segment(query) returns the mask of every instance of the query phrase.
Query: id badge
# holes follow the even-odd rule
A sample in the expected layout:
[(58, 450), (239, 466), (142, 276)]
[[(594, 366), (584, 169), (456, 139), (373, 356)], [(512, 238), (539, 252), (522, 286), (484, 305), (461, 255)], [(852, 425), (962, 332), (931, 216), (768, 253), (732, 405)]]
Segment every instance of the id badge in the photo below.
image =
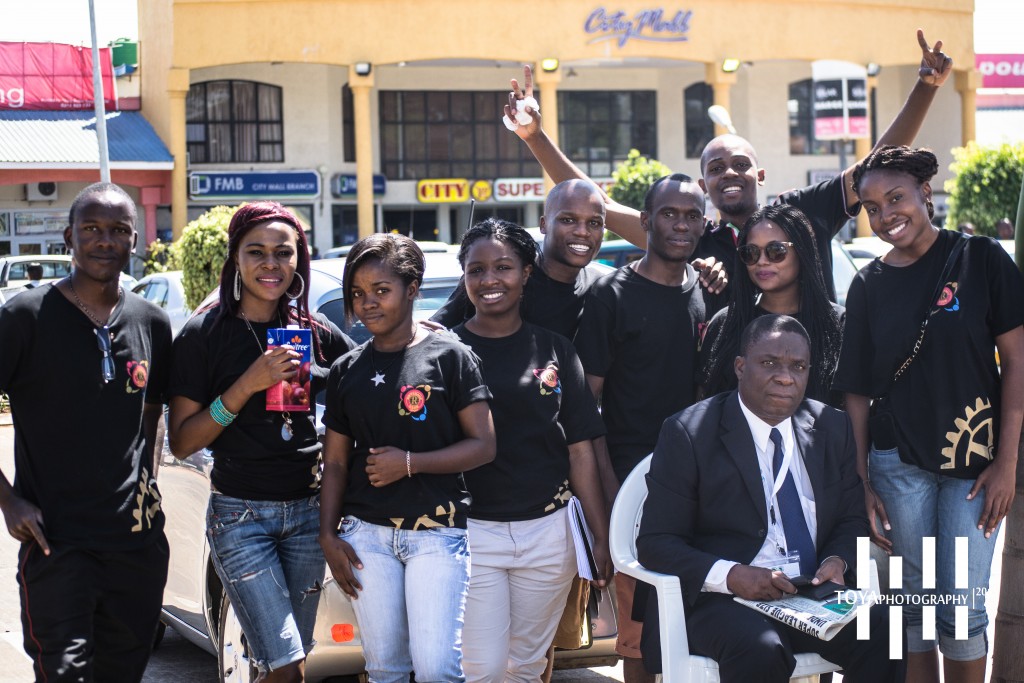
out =
[(798, 550), (792, 550), (776, 559), (752, 565), (768, 569), (771, 571), (780, 571), (788, 578), (794, 578), (801, 575), (800, 564), (800, 554)]

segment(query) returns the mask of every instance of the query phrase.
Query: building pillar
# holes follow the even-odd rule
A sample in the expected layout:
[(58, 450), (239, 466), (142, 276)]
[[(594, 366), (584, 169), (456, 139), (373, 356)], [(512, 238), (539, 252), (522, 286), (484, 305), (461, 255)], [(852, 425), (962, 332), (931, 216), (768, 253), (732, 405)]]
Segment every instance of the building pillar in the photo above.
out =
[(976, 100), (977, 90), (982, 84), (981, 74), (973, 69), (968, 70), (956, 70), (955, 75), (956, 90), (961, 94), (961, 145), (965, 145), (976, 139)]
[[(729, 73), (722, 71), (720, 62), (714, 63), (705, 63), (705, 82), (712, 86), (714, 104), (722, 106), (732, 115), (733, 113), (730, 108), (730, 94), (731, 86), (737, 82), (737, 72)], [(727, 128), (716, 123), (714, 127), (715, 137), (729, 132)]]
[[(559, 147), (559, 132), (558, 87), (562, 79), (561, 67), (555, 71), (547, 72), (542, 69), (534, 69), (534, 81), (540, 91), (539, 104), (544, 123), (544, 129), (554, 145)], [(546, 172), (542, 175), (544, 179), (545, 195), (553, 188), (554, 182)]]
[(179, 239), (187, 222), (188, 182), (186, 123), (186, 99), (190, 85), (190, 74), (188, 69), (171, 68), (168, 76), (170, 151), (174, 159), (174, 167), (172, 171), (171, 196), (172, 235), (174, 240)]
[[(870, 228), (870, 224), (866, 211), (860, 211), (856, 218), (856, 237), (868, 237), (873, 234)], [(855, 158), (854, 163), (863, 159), (871, 152), (872, 144), (870, 138), (854, 139)]]
[(149, 245), (155, 241), (157, 237), (156, 231), (157, 221), (157, 207), (161, 200), (163, 187), (142, 187), (140, 190), (140, 200), (144, 208), (145, 224), (145, 231), (144, 242), (142, 246), (143, 253), (148, 249)]
[(354, 133), (356, 149), (356, 176), (358, 232), (360, 240), (375, 232), (375, 211), (373, 189), (374, 160), (373, 155), (373, 127), (371, 103), (371, 96), (374, 86), (374, 77), (372, 73), (365, 75), (357, 75), (354, 64), (349, 66), (349, 84), (353, 97)]

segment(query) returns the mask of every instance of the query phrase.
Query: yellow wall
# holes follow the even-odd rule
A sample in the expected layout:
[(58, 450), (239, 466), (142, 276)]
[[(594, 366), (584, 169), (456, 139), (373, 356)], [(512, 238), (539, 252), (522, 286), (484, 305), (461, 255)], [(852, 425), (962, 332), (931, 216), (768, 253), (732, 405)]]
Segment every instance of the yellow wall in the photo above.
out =
[[(338, 120), (338, 86), (354, 62), (371, 61), (377, 88), (392, 80), (407, 83), (422, 74), (422, 90), (437, 87), (429, 68), (410, 70), (387, 65), (449, 59), (478, 60), (476, 68), (460, 68), (459, 88), (465, 79), (485, 81), (487, 90), (511, 74), (492, 79), (482, 73), (490, 61), (535, 63), (548, 55), (579, 67), (579, 78), (560, 78), (560, 90), (644, 87), (664, 89), (666, 78), (683, 86), (706, 78), (726, 56), (755, 64), (740, 70), (719, 95), (729, 95), (737, 127), (757, 142), (760, 155), (786, 157), (788, 140), (784, 119), (760, 114), (785, 107), (785, 83), (792, 79), (794, 62), (805, 63), (822, 58), (880, 64), (878, 123), (883, 129), (908, 92), (921, 53), (913, 35), (920, 26), (932, 42), (941, 37), (958, 70), (973, 69), (973, 0), (684, 0), (660, 5), (669, 16), (679, 10), (692, 10), (687, 42), (658, 42), (633, 39), (622, 47), (614, 40), (593, 41), (583, 26), (596, 6), (631, 15), (658, 5), (647, 0), (622, 0), (616, 3), (574, 0), (521, 0), (513, 5), (490, 0), (138, 0), (143, 67), (143, 111), (175, 156), (172, 220), (176, 236), (185, 222), (186, 188), (184, 96), (191, 82), (199, 82), (219, 73), (234, 77), (253, 69), (267, 82), (287, 81), (289, 100), (302, 93), (302, 102), (319, 110), (296, 115), (296, 106), (287, 107), (291, 121), (325, 122), (308, 129), (318, 140), (286, 136), (288, 165), (305, 156), (292, 146), (318, 146), (336, 172), (338, 144), (332, 124)], [(942, 90), (928, 124), (967, 135), (972, 127), (959, 109), (960, 94), (951, 82)], [(683, 137), (677, 103), (659, 97), (659, 148), (681, 151)], [(356, 172), (366, 176), (377, 169), (377, 140), (356, 136), (373, 154), (361, 156)], [(789, 157), (792, 174), (826, 166), (820, 157)], [(359, 202), (361, 231), (371, 224), (372, 198), (366, 189)], [(373, 98), (357, 115), (377, 120)], [(769, 189), (777, 191), (793, 186), (788, 178), (777, 178)], [(675, 164), (684, 168), (690, 161), (679, 157)], [(650, 65), (679, 65), (654, 71)], [(972, 82), (963, 71), (957, 82)]]

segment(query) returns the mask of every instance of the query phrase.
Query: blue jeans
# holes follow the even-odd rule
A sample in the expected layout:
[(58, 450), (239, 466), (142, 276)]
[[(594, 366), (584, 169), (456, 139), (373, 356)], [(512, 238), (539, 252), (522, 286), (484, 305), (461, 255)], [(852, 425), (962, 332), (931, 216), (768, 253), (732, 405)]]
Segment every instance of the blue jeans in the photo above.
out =
[[(940, 652), (950, 660), (969, 661), (985, 656), (987, 652), (986, 628), (988, 624), (985, 601), (998, 528), (988, 540), (977, 527), (984, 507), (984, 491), (968, 502), (966, 497), (976, 481), (950, 477), (926, 471), (901, 461), (896, 449), (880, 451), (871, 448), (869, 463), (872, 486), (884, 504), (892, 529), (884, 534), (893, 542), (893, 553), (903, 557), (903, 595), (934, 595), (939, 601), (936, 607), (936, 633)], [(935, 647), (937, 641), (922, 639), (922, 605), (905, 604), (902, 609), (907, 622), (907, 643), (909, 652), (927, 652)], [(923, 589), (923, 562), (922, 541), (924, 537), (935, 537), (935, 589)], [(955, 540), (958, 536), (967, 538), (967, 587), (955, 588)], [(967, 640), (955, 639), (955, 607), (958, 603), (967, 607)]]
[(214, 565), (249, 643), (253, 659), (262, 670), (272, 670), (303, 659), (313, 646), (312, 636), (325, 572), (325, 561), (318, 541), (319, 525), (319, 495), (291, 501), (260, 501), (240, 499), (212, 492), (207, 513), (207, 533)]
[(352, 605), (360, 629), (368, 676), (371, 683), (406, 683), (414, 669), (418, 683), (463, 683), (462, 653), (462, 631), (469, 580), (470, 556), (466, 529), (444, 527), (413, 531), (372, 524), (347, 515), (342, 522), (339, 537), (351, 545), (364, 567), (352, 570), (362, 588)]

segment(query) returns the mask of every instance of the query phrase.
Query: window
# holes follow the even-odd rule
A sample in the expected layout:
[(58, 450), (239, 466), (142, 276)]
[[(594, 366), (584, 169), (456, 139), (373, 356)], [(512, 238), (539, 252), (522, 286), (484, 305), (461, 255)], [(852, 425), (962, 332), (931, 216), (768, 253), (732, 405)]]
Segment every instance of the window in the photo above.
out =
[(380, 91), (379, 100), (382, 170), (389, 179), (401, 180), (450, 177), (474, 179), (491, 179), (503, 177), (539, 177), (542, 171), (526, 146), (501, 123), (502, 110), (508, 95), (491, 91)]
[[(790, 155), (819, 155), (840, 154), (840, 141), (817, 141), (814, 136), (813, 94), (813, 79), (807, 79), (789, 84), (789, 98), (787, 104), (789, 118), (790, 138)], [(846, 154), (854, 154), (854, 145), (853, 141), (846, 141)]]
[(343, 160), (346, 162), (356, 162), (354, 113), (353, 96), (351, 88), (346, 84), (342, 89), (342, 118), (343, 140)]
[(192, 163), (284, 162), (283, 136), (282, 89), (276, 86), (242, 80), (221, 80), (194, 84), (190, 88), (186, 102), (188, 152)]
[(559, 130), (561, 147), (572, 160), (591, 177), (609, 177), (615, 164), (626, 159), (630, 149), (635, 148), (645, 155), (654, 155), (657, 151), (656, 126), (656, 93), (652, 91), (563, 91), (558, 93), (560, 122)]
[(698, 82), (686, 88), (684, 92), (685, 139), (686, 153), (686, 158), (700, 158), (704, 148), (714, 137), (714, 125), (707, 113), (709, 107), (714, 104), (712, 87), (704, 82)]

